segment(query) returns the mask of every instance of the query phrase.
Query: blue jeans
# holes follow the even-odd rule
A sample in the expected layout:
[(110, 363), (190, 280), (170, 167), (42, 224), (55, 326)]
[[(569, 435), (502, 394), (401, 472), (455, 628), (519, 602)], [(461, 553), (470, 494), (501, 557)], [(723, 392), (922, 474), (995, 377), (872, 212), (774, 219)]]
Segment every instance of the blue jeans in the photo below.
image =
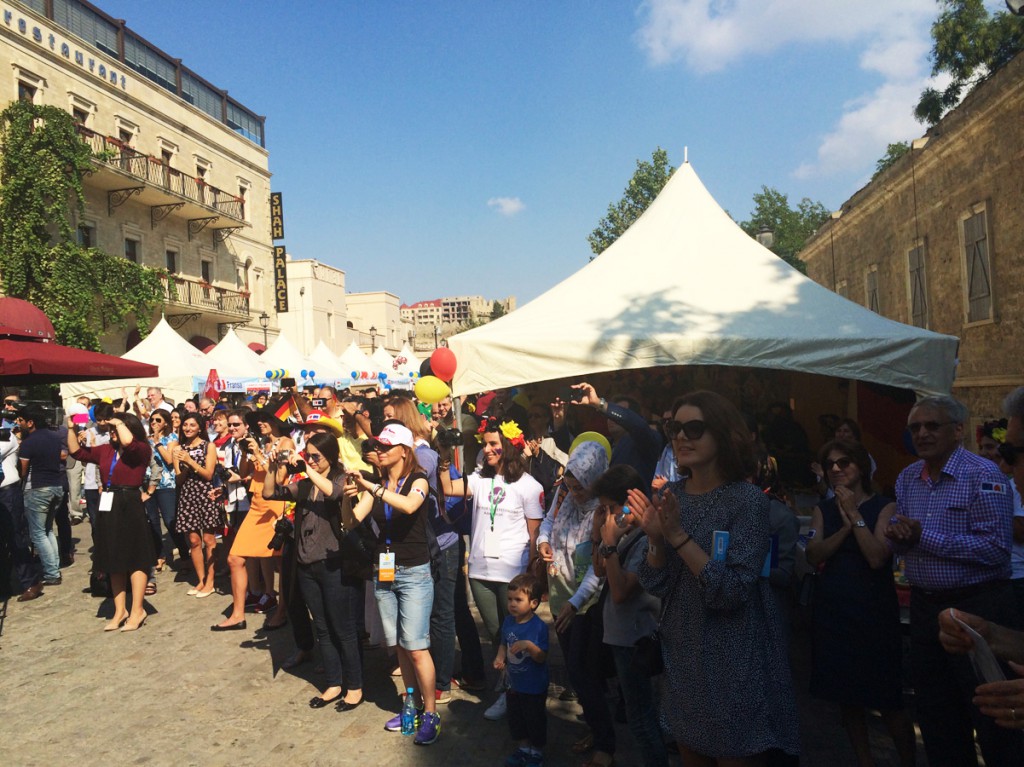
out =
[(455, 648), (455, 595), (456, 577), (459, 565), (459, 546), (455, 543), (441, 551), (440, 570), (440, 578), (434, 584), (433, 606), (430, 619), (431, 653), (435, 667), (436, 689), (443, 690), (450, 690)]
[(30, 536), (34, 548), (42, 563), (44, 579), (60, 579), (60, 556), (56, 536), (53, 531), (54, 516), (58, 505), (64, 501), (64, 492), (60, 486), (35, 488), (24, 491), (24, 503)]
[(362, 689), (362, 652), (358, 632), (359, 621), (363, 610), (364, 581), (343, 575), (340, 560), (297, 565), (297, 579), (299, 588), (309, 610), (320, 648), (327, 686), (341, 686), (348, 690)]
[(168, 534), (172, 534), (176, 510), (176, 488), (165, 488), (156, 490), (152, 496), (145, 503), (146, 513), (153, 533), (154, 547), (157, 557), (171, 561), (171, 542), (165, 539), (161, 531), (161, 517)]
[(644, 767), (667, 767), (668, 763), (667, 753), (658, 721), (658, 712), (651, 678), (631, 670), (631, 663), (636, 648), (609, 645), (613, 655), (616, 671), (626, 710), (629, 728), (641, 751)]
[(395, 574), (395, 580), (391, 582), (381, 582), (375, 577), (375, 596), (381, 617), (385, 639), (389, 647), (398, 645), (407, 650), (422, 650), (430, 647), (430, 617), (432, 609), (434, 583), (429, 562), (413, 567), (397, 566)]
[(0, 538), (4, 539), (11, 558), (11, 564), (22, 591), (36, 584), (40, 578), (39, 569), (31, 554), (29, 537), (25, 517), (21, 484), (14, 482), (0, 489)]

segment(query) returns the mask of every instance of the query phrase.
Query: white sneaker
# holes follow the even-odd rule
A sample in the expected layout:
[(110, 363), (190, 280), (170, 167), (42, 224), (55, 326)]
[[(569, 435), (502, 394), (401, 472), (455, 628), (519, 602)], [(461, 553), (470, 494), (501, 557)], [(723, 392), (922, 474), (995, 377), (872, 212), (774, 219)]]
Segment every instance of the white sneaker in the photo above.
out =
[(506, 716), (507, 708), (506, 694), (503, 691), (496, 700), (484, 713), (484, 718), (494, 721), (498, 720)]

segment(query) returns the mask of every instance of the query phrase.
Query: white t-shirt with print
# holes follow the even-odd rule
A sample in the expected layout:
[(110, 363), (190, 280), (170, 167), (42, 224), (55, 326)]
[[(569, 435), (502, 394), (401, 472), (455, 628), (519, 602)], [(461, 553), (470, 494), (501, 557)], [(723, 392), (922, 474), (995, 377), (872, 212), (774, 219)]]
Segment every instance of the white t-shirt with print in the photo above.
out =
[[(524, 571), (529, 559), (527, 519), (540, 520), (544, 517), (544, 487), (527, 473), (514, 483), (508, 484), (500, 477), (486, 478), (475, 472), (467, 478), (467, 487), (473, 498), (473, 513), (471, 541), (468, 564), (470, 578), (507, 583), (514, 577)], [(492, 507), (494, 512), (493, 533), (491, 518)]]

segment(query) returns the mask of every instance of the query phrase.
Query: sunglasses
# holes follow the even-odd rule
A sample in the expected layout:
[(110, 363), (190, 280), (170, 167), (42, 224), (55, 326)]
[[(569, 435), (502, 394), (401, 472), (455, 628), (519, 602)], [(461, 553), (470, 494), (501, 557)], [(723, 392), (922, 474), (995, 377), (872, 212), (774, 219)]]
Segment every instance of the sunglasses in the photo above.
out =
[(701, 439), (705, 433), (707, 428), (705, 422), (701, 420), (693, 420), (682, 423), (676, 420), (672, 420), (665, 423), (664, 429), (666, 434), (670, 440), (676, 439), (680, 434), (684, 435), (686, 439), (695, 441)]
[(302, 453), (302, 455), (307, 462), (318, 463), (323, 459), (323, 455), (318, 453), (312, 453), (307, 451)]
[(914, 435), (918, 434), (923, 429), (931, 433), (935, 433), (941, 428), (956, 423), (953, 421), (940, 422), (934, 421), (926, 421), (924, 422), (916, 422), (908, 423), (907, 428), (908, 432)]
[(162, 423), (166, 423), (165, 419), (159, 418), (150, 418), (150, 423), (160, 424)]
[(823, 464), (826, 471), (830, 471), (834, 468), (840, 471), (843, 471), (853, 464), (853, 460), (847, 457), (841, 457), (834, 460), (830, 459), (826, 459)]
[(1003, 461), (1008, 465), (1013, 466), (1015, 463), (1018, 454), (1024, 453), (1024, 446), (1018, 446), (1003, 442), (998, 447), (998, 452)]
[(238, 428), (244, 425), (240, 422), (232, 422), (228, 421), (227, 424), (229, 428)]

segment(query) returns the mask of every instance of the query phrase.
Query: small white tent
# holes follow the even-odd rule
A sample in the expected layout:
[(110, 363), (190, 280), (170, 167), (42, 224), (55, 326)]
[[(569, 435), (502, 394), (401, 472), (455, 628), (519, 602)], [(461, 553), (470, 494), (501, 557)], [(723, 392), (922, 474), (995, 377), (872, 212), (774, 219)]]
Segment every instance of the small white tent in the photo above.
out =
[(322, 340), (321, 340), (310, 354), (308, 358), (312, 365), (317, 375), (317, 379), (328, 380), (333, 386), (333, 382), (343, 377), (340, 364), (337, 357), (328, 348)]
[(932, 393), (948, 393), (953, 380), (958, 339), (891, 321), (834, 293), (798, 272), (743, 232), (715, 202), (688, 163), (679, 168), (644, 214), (608, 249), (582, 269), (521, 308), (493, 322), (451, 337), (447, 342), (459, 361), (452, 389), (459, 394), (608, 371), (678, 365), (721, 365), (788, 370), (874, 382)]
[(224, 337), (211, 351), (206, 354), (206, 363), (209, 368), (216, 369), (219, 377), (247, 379), (264, 378), (266, 366), (258, 355), (243, 341), (238, 337), (233, 328), (228, 330)]
[(375, 373), (383, 372), (389, 377), (395, 375), (395, 370), (393, 366), (394, 358), (382, 347), (378, 347), (373, 353), (370, 358), (373, 362)]
[(286, 376), (294, 378), (300, 385), (304, 384), (302, 372), (312, 370), (318, 373), (315, 364), (308, 360), (287, 338), (282, 331), (260, 358), (264, 366), (264, 375), (267, 370), (282, 369), (286, 370)]
[(404, 357), (405, 362), (400, 362), (397, 371), (398, 375), (408, 376), (418, 373), (422, 364), (422, 360), (415, 355), (407, 342), (396, 356), (396, 361)]
[[(368, 383), (370, 379), (376, 380), (376, 363), (358, 347), (354, 340), (339, 357), (339, 361), (343, 380), (347, 379), (355, 384)], [(365, 378), (362, 373), (366, 373)]]

